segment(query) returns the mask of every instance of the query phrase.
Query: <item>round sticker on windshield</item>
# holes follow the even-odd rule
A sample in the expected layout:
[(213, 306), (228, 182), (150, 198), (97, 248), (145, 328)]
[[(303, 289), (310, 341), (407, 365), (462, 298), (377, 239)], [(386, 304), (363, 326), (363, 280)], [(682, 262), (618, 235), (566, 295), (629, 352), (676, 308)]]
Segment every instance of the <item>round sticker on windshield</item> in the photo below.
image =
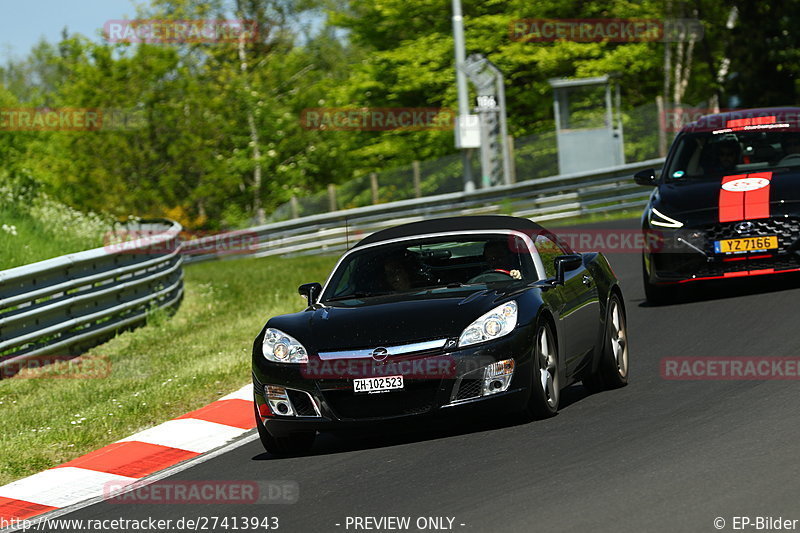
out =
[(733, 180), (722, 184), (722, 189), (731, 192), (746, 192), (761, 189), (770, 185), (770, 181), (764, 178), (750, 177)]
[(675, 178), (682, 178), (685, 174), (685, 172), (681, 170), (680, 170), (673, 172), (672, 177)]

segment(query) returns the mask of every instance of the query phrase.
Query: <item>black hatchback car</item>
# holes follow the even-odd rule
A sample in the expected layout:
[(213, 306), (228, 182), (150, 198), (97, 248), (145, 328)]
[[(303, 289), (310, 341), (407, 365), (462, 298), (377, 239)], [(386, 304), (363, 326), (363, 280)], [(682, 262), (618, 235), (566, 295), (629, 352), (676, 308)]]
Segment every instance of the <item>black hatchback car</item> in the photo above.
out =
[(628, 380), (628, 351), (624, 301), (619, 284), (602, 253), (574, 253), (540, 226), (526, 219), (502, 216), (474, 216), (417, 222), (380, 231), (362, 240), (342, 256), (326, 283), (303, 284), (298, 291), (309, 299), (306, 310), (271, 318), (254, 341), (252, 365), (257, 426), (264, 446), (271, 453), (303, 452), (313, 444), (317, 431), (342, 429), (383, 420), (405, 419), (437, 413), (458, 412), (481, 403), (494, 412), (524, 412), (534, 417), (551, 417), (558, 409), (561, 388), (580, 380), (592, 390), (623, 386)]
[(642, 261), (645, 292), (648, 300), (655, 303), (667, 301), (675, 297), (675, 288), (691, 282), (800, 271), (800, 108), (764, 108), (736, 111), (706, 116), (684, 127), (673, 142), (660, 177), (652, 169), (639, 172), (634, 178), (637, 183), (656, 187), (643, 214), (642, 227), (648, 242)]

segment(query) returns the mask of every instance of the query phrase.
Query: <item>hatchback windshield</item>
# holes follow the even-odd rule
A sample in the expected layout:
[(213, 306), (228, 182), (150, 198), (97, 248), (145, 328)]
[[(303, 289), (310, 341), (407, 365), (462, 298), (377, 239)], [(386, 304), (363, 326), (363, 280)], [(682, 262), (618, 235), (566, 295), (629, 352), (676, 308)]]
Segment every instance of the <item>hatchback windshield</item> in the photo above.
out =
[(720, 133), (709, 132), (684, 134), (680, 138), (666, 174), (666, 180), (672, 182), (686, 180), (717, 180), (724, 175), (763, 171), (767, 169), (781, 170), (800, 165), (800, 131), (768, 130), (766, 131), (747, 131)]
[(337, 268), (322, 296), (322, 301), (339, 300), (438, 290), (445, 291), (467, 286), (483, 287), (509, 283), (534, 281), (538, 279), (535, 267), (527, 245), (520, 237), (511, 235), (496, 235), (486, 236), (467, 235), (423, 239), (376, 246), (352, 253)]

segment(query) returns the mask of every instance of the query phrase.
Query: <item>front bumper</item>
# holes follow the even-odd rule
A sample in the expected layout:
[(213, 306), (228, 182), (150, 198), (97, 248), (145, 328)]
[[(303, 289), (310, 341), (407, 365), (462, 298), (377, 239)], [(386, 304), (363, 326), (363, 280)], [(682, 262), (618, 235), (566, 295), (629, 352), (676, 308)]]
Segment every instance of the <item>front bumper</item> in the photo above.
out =
[[(521, 326), (505, 337), (482, 344), (458, 349), (439, 349), (420, 354), (390, 357), (380, 365), (370, 359), (323, 361), (312, 355), (308, 364), (294, 365), (268, 362), (258, 352), (253, 354), (253, 379), (257, 412), (261, 422), (273, 435), (301, 430), (343, 429), (377, 422), (416, 418), (422, 416), (460, 412), (480, 404), (495, 412), (521, 409), (528, 400), (532, 378), (533, 326)], [(482, 381), (485, 365), (512, 358), (515, 364), (513, 376), (507, 390), (481, 397), (481, 389), (475, 381)], [(368, 377), (362, 370), (368, 366), (381, 375), (404, 375), (404, 386), (402, 390), (373, 394), (358, 394), (354, 393), (353, 378)], [(265, 388), (270, 385), (288, 388), (290, 398), (308, 398), (314, 405), (304, 404), (297, 412), (302, 416), (282, 416), (265, 407)]]
[[(739, 233), (736, 229), (737, 223), (719, 223), (670, 231), (644, 228), (644, 232), (659, 235), (656, 244), (645, 249), (645, 260), (650, 282), (656, 284), (670, 284), (712, 279), (720, 279), (800, 271), (800, 217), (780, 217), (753, 221), (753, 229), (745, 233)], [(714, 241), (746, 237), (778, 236), (778, 249), (738, 254), (720, 254), (715, 252)]]

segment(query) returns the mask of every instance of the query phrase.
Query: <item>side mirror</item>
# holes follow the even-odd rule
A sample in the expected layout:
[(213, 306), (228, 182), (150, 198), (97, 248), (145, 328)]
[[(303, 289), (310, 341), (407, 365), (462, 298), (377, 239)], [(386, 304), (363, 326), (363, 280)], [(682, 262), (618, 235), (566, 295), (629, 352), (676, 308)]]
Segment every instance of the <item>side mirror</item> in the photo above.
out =
[(636, 184), (647, 186), (656, 186), (656, 173), (655, 169), (650, 169), (642, 170), (638, 172), (634, 175), (634, 180)]
[(554, 264), (556, 271), (556, 284), (562, 285), (565, 280), (565, 273), (579, 268), (583, 263), (583, 257), (579, 254), (571, 254), (567, 255), (563, 255), (559, 256), (554, 259)]
[(298, 289), (299, 294), (306, 297), (308, 301), (308, 306), (314, 305), (319, 297), (322, 291), (322, 287), (320, 283), (314, 282), (312, 283), (308, 283), (301, 285)]

